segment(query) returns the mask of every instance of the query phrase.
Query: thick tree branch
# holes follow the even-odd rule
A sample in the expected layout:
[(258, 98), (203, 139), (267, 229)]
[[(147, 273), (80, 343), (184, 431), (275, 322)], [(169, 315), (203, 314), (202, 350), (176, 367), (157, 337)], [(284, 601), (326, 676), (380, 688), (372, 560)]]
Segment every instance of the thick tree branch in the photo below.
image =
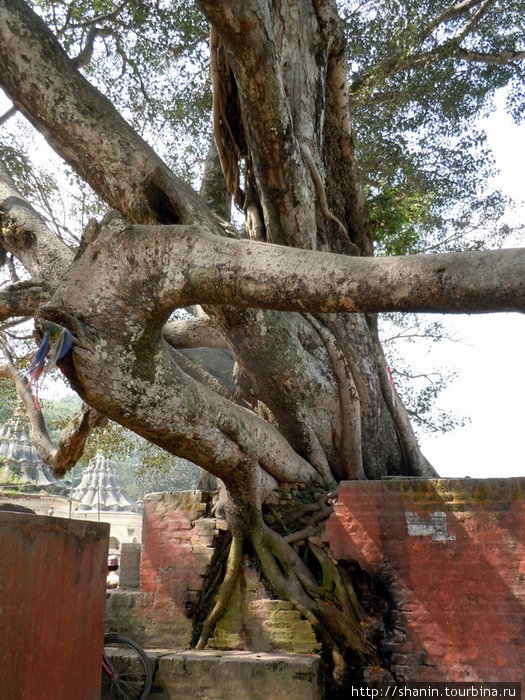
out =
[(17, 113), (18, 109), (14, 106), (10, 108), (0, 116), (0, 125), (4, 124), (6, 122)]
[(490, 54), (459, 48), (458, 47), (457, 52), (458, 57), (467, 62), (476, 62), (494, 65), (508, 65), (515, 62), (525, 60), (525, 51), (515, 51), (507, 50), (494, 54)]
[(104, 416), (94, 409), (84, 404), (80, 412), (76, 414), (62, 431), (57, 446), (53, 443), (49, 435), (43, 414), (36, 406), (34, 397), (26, 381), (19, 373), (6, 349), (2, 347), (6, 361), (0, 365), (0, 376), (10, 379), (15, 386), (18, 395), (23, 404), (28, 416), (30, 424), (30, 438), (41, 458), (52, 470), (56, 477), (62, 477), (73, 467), (82, 456), (87, 438), (93, 429), (104, 424), (107, 420)]
[(208, 303), (287, 310), (334, 312), (342, 311), (363, 312), (397, 311), (466, 313), (496, 311), (525, 311), (525, 249), (468, 252), (444, 254), (367, 259), (298, 250), (261, 243), (215, 239), (194, 246), (195, 263), (208, 259), (213, 265), (189, 280), (191, 303)]
[[(224, 239), (196, 226), (139, 227), (134, 225), (115, 235), (99, 235), (89, 256), (84, 255), (72, 266), (66, 294), (59, 294), (60, 304), (74, 314), (93, 303), (94, 290), (86, 289), (96, 267), (98, 283), (96, 292), (99, 308), (107, 302), (109, 311), (122, 302), (114, 296), (114, 287), (120, 288), (124, 302), (130, 291), (131, 279), (136, 303), (168, 315), (175, 307), (208, 304), (271, 309), (289, 311), (334, 312), (346, 311), (357, 312), (407, 311), (418, 312), (465, 313), (497, 311), (525, 311), (525, 249), (513, 249), (377, 258), (360, 258), (296, 249), (253, 241)], [(144, 278), (141, 286), (137, 281), (136, 260), (146, 254), (150, 263), (142, 267)], [(152, 290), (150, 275), (153, 268), (162, 269), (165, 276)], [(125, 244), (129, 252), (125, 260), (120, 253)]]
[[(521, 51), (507, 50), (492, 54), (463, 48), (459, 45), (467, 37), (472, 34), (483, 18), (496, 0), (465, 0), (467, 1), (452, 4), (442, 14), (435, 18), (419, 32), (410, 49), (405, 49), (402, 54), (390, 58), (378, 65), (368, 68), (361, 74), (353, 77), (349, 90), (351, 94), (355, 94), (364, 89), (372, 89), (375, 84), (400, 73), (412, 69), (423, 69), (434, 61), (449, 57), (456, 57), (462, 60), (497, 65), (505, 65), (525, 59), (525, 52)], [(424, 43), (436, 29), (447, 23), (451, 19), (455, 20), (462, 15), (467, 15), (468, 19), (465, 25), (452, 36), (441, 42), (435, 42), (432, 48), (428, 50), (421, 50)], [(469, 18), (468, 14), (472, 8), (476, 8)]]
[(50, 300), (53, 296), (54, 288), (45, 281), (23, 281), (9, 286), (0, 291), (0, 320), (5, 320), (12, 317), (29, 316), (33, 316), (39, 307)]
[(432, 31), (437, 27), (452, 18), (457, 17), (467, 12), (472, 8), (480, 4), (481, 0), (464, 0), (461, 2), (454, 2), (445, 10), (422, 29), (420, 36), (424, 37), (429, 36)]
[[(307, 237), (315, 226), (315, 208), (309, 204), (315, 201), (311, 195), (313, 187), (308, 170), (302, 162), (299, 146), (301, 140), (311, 140), (312, 134), (303, 134), (300, 116), (293, 113), (293, 101), (288, 97), (298, 90), (293, 83), (299, 81), (303, 92), (302, 110), (310, 111), (303, 98), (306, 94), (313, 100), (322, 99), (309, 84), (316, 79), (317, 73), (299, 70), (302, 62), (295, 57), (295, 71), (285, 72), (287, 49), (280, 42), (280, 29), (267, 2), (240, 2), (236, 1), (226, 6), (220, 3), (201, 1), (204, 11), (220, 38), (227, 55), (227, 63), (233, 72), (241, 106), (242, 123), (251, 147), (250, 152), (268, 240), (306, 248), (316, 247), (315, 240)], [(224, 115), (217, 115), (217, 106), (220, 95), (215, 88), (214, 93), (216, 118), (224, 125)], [(310, 48), (305, 37), (300, 38), (306, 44), (297, 49), (306, 53)], [(221, 154), (220, 129), (216, 123), (216, 139)], [(215, 40), (211, 51), (223, 50)], [(231, 183), (229, 191), (238, 196), (235, 186)], [(231, 141), (231, 133), (223, 136)], [(221, 157), (224, 169), (225, 157)], [(302, 207), (296, 206), (300, 199)]]
[(77, 56), (73, 60), (74, 65), (78, 68), (82, 68), (89, 64), (92, 59), (96, 37), (105, 37), (110, 35), (111, 31), (108, 29), (96, 26), (94, 23), (89, 29), (87, 34), (83, 48)]
[[(50, 304), (41, 308), (40, 313), (47, 318), (61, 321), (75, 336), (72, 357), (77, 380), (86, 403), (169, 452), (195, 462), (225, 481), (246, 480), (239, 470), (248, 457), (263, 476), (263, 470), (279, 481), (319, 481), (315, 469), (296, 453), (275, 427), (253, 413), (224, 398), (184, 372), (175, 360), (171, 349), (161, 338), (162, 321), (154, 311), (155, 298), (145, 306), (140, 294), (129, 296), (126, 290), (121, 289), (116, 298), (112, 292), (114, 303), (107, 306), (105, 301), (94, 307), (84, 305), (70, 314), (70, 307), (58, 293)], [(126, 304), (125, 323), (114, 324), (121, 304)], [(70, 291), (76, 295), (76, 285), (74, 281)], [(101, 302), (107, 293), (102, 289)]]
[(21, 196), (4, 164), (0, 161), (0, 217), (1, 233), (0, 242), (2, 247), (10, 252), (19, 259), (32, 276), (45, 279), (50, 283), (58, 281), (66, 270), (73, 257), (73, 253), (52, 231), (48, 229), (43, 219), (25, 199)]
[(211, 320), (206, 314), (188, 319), (168, 322), (163, 329), (163, 336), (174, 348), (190, 348), (205, 347), (223, 349), (230, 349), (230, 345), (217, 329)]
[(487, 13), (490, 8), (497, 0), (483, 0), (479, 6), (469, 19), (465, 26), (458, 35), (457, 40), (458, 44), (476, 28), (485, 14)]
[(205, 221), (212, 227), (214, 218), (194, 192), (171, 172), (154, 152), (119, 114), (105, 97), (86, 81), (45, 24), (22, 0), (0, 0), (0, 83), (15, 105), (46, 138), (53, 147), (111, 206), (119, 211), (130, 221), (148, 222), (176, 222)]
[[(163, 323), (175, 307), (197, 303), (224, 304), (231, 316), (231, 306), (326, 312), (341, 311), (402, 310), (451, 311), (523, 310), (525, 306), (525, 249), (376, 259), (349, 257), (218, 237), (196, 226), (132, 226), (119, 231), (103, 229), (71, 267), (67, 280), (40, 314), (69, 328), (78, 339), (72, 357), (87, 403), (171, 452), (190, 459), (225, 480), (235, 479), (236, 466), (251, 450), (265, 470), (277, 479), (293, 480), (292, 475), (304, 474), (307, 462), (298, 457), (298, 447), (321, 472), (323, 465), (312, 460), (313, 441), (305, 445), (312, 405), (311, 388), (314, 376), (308, 380), (310, 404), (300, 396), (293, 405), (295, 413), (279, 403), (279, 432), (257, 416), (231, 404), (184, 375), (158, 342)], [(273, 314), (258, 317), (261, 338), (268, 337), (275, 353), (285, 339), (284, 368), (275, 380), (270, 366), (261, 377), (272, 385), (274, 381), (292, 381), (295, 398), (297, 383), (292, 380), (304, 365), (298, 349), (291, 352), (289, 333), (281, 339), (272, 326)], [(290, 417), (303, 412), (300, 435), (288, 430)], [(236, 349), (249, 354), (253, 347), (237, 333)], [(114, 318), (125, 318), (127, 322), (115, 326)], [(296, 365), (295, 374), (290, 374), (290, 364)], [(242, 314), (238, 320), (244, 333)], [(90, 283), (96, 274), (96, 288)]]

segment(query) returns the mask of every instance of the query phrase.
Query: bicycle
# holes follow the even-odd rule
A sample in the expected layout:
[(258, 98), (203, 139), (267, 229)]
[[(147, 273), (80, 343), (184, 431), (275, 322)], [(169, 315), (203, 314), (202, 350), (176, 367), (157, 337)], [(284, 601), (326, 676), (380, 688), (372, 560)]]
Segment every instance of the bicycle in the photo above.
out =
[(152, 686), (152, 668), (151, 663), (145, 652), (137, 643), (132, 640), (114, 633), (104, 634), (104, 648), (102, 664), (102, 691), (101, 696), (102, 700), (147, 700)]

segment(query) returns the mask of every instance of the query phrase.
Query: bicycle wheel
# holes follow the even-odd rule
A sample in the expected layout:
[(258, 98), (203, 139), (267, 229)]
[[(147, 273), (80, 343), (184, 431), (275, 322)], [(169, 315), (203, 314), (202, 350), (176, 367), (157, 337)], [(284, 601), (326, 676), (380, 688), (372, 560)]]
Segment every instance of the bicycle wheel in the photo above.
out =
[(152, 671), (151, 662), (142, 648), (132, 640), (113, 633), (104, 635), (104, 653), (102, 675), (102, 691), (101, 696), (102, 700), (147, 700), (152, 684)]

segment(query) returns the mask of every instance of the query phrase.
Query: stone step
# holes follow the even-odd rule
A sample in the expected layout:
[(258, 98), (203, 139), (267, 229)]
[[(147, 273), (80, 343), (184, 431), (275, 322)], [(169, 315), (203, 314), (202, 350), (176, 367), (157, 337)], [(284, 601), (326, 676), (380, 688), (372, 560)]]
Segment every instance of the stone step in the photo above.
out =
[(263, 653), (244, 651), (189, 650), (183, 651), (148, 649), (147, 653), (154, 667), (154, 684), (150, 696), (151, 700), (240, 700), (318, 700), (322, 697), (321, 688), (320, 657), (314, 654), (288, 654), (276, 652)]
[[(229, 602), (228, 609), (217, 623), (213, 635), (208, 641), (208, 647), (217, 651), (236, 650), (246, 648), (259, 651), (289, 653), (315, 653), (321, 648), (311, 625), (288, 601), (264, 598), (247, 601), (237, 591)], [(248, 590), (250, 581), (248, 576), (247, 585)]]

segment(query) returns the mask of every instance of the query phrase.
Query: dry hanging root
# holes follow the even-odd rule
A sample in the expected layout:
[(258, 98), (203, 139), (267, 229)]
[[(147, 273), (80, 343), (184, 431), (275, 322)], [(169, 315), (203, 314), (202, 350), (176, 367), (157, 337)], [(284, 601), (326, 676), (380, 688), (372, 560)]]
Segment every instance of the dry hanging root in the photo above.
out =
[(313, 158), (309, 147), (304, 143), (300, 146), (302, 155), (310, 171), (316, 190), (321, 211), (326, 219), (334, 224), (344, 251), (354, 255), (359, 255), (361, 250), (351, 241), (347, 231), (342, 223), (329, 209), (324, 186), (317, 167)]
[[(243, 140), (240, 112), (236, 90), (227, 59), (224, 52), (221, 48), (219, 36), (214, 28), (212, 28), (210, 38), (210, 65), (213, 93), (213, 133), (216, 146), (228, 190), (232, 196), (235, 204), (241, 209), (244, 204), (244, 194), (240, 186), (239, 163), (241, 152), (239, 142)], [(231, 123), (231, 119), (234, 114), (240, 124), (236, 126)]]
[[(245, 541), (249, 541), (258, 559), (262, 575), (278, 598), (289, 601), (312, 626), (331, 658), (331, 673), (335, 688), (344, 686), (352, 669), (362, 669), (370, 665), (381, 666), (377, 651), (369, 636), (369, 618), (359, 601), (350, 578), (319, 540), (308, 539), (304, 528), (305, 520), (313, 518), (318, 522), (326, 519), (332, 510), (334, 492), (320, 496), (315, 503), (299, 504), (288, 509), (285, 517), (278, 522), (285, 536), (270, 528), (260, 517), (246, 530), (233, 536), (228, 554), (225, 573), (214, 607), (204, 622), (196, 648), (204, 649), (215, 625), (223, 614), (237, 585)], [(294, 532), (298, 527), (302, 543), (298, 552), (286, 539), (294, 539)]]

